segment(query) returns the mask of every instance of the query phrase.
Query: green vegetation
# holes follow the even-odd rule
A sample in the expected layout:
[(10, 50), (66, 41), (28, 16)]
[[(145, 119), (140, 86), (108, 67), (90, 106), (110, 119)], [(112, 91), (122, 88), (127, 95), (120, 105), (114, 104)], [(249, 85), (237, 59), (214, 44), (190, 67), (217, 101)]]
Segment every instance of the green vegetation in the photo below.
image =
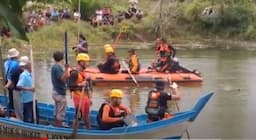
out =
[[(169, 40), (175, 41), (175, 43), (183, 43), (187, 40), (191, 41), (196, 40), (216, 38), (216, 37), (224, 39), (252, 40), (256, 39), (256, 7), (256, 1), (232, 0), (221, 0), (217, 1), (211, 0), (187, 0), (181, 1), (153, 0), (140, 0), (138, 7), (144, 11), (145, 17), (140, 21), (133, 19), (124, 21), (113, 26), (105, 26), (94, 28), (87, 22), (83, 21), (81, 22), (80, 29), (81, 33), (85, 34), (90, 44), (101, 44), (110, 42), (113, 42), (119, 31), (122, 26), (127, 26), (127, 32), (122, 37), (123, 40), (147, 41), (152, 41), (157, 37), (164, 36)], [(65, 31), (68, 31), (69, 39), (69, 44), (72, 45), (76, 44), (78, 29), (78, 23), (68, 20), (60, 21), (49, 26), (44, 27), (35, 32), (28, 33), (28, 37), (33, 45), (39, 48), (63, 46), (63, 35)], [(116, 14), (119, 10), (123, 11), (128, 9), (128, 0), (118, 0), (120, 1), (108, 0), (101, 1), (97, 0), (81, 0), (81, 12), (83, 19), (88, 20), (91, 14), (93, 14), (96, 9), (100, 7), (111, 7), (113, 13)], [(41, 0), (44, 4), (49, 3), (58, 7), (68, 7), (76, 10), (78, 5), (78, 0), (66, 0), (62, 2), (55, 0)], [(207, 8), (213, 9), (213, 14), (203, 14)], [(15, 43), (18, 41), (9, 40), (9, 44)]]
[(27, 40), (27, 37), (26, 37), (24, 28), (23, 28), (21, 16), (22, 14), (22, 8), (25, 4), (26, 0), (12, 1), (14, 0), (4, 0), (0, 1), (0, 27), (5, 26), (5, 27), (9, 27), (12, 31), (13, 34), (18, 38), (25, 40)]
[[(192, 32), (196, 32), (202, 35), (210, 35), (208, 36), (217, 35), (226, 38), (238, 38), (247, 40), (256, 38), (255, 33), (255, 13), (256, 15), (255, 3), (246, 1), (237, 1), (233, 3), (229, 1), (226, 1), (222, 3), (212, 3), (209, 1), (199, 0), (191, 3), (184, 3), (180, 6), (184, 7), (183, 15), (178, 17), (178, 21), (184, 25), (189, 26), (187, 29)], [(203, 15), (203, 10), (208, 7), (212, 7), (214, 14), (210, 15)]]

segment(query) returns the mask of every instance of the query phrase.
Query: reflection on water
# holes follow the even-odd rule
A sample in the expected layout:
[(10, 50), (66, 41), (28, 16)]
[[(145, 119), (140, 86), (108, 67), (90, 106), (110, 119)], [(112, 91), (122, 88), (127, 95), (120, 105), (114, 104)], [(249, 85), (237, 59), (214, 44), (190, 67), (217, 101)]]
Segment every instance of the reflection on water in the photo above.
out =
[[(256, 80), (254, 74), (256, 70), (256, 52), (243, 50), (218, 50), (209, 49), (205, 50), (198, 50), (178, 51), (177, 54), (180, 62), (184, 65), (191, 68), (196, 68), (202, 73), (204, 80), (202, 86), (181, 87), (180, 90), (182, 93), (182, 100), (178, 102), (181, 110), (185, 110), (191, 108), (202, 93), (212, 91), (216, 93), (194, 123), (193, 123), (189, 129), (190, 134), (192, 138), (256, 138), (254, 120), (256, 117), (255, 103), (256, 99), (256, 87), (254, 84)], [(36, 83), (37, 97), (40, 101), (53, 103), (51, 95), (50, 66), (54, 63), (50, 57), (36, 62), (35, 64), (36, 72)], [(142, 87), (138, 89), (134, 87), (121, 87), (125, 92), (123, 103), (131, 108), (134, 113), (138, 114), (143, 113), (147, 98), (147, 92), (153, 87)], [(98, 109), (107, 97), (108, 91), (112, 88), (118, 88), (113, 86), (111, 87), (94, 87), (92, 109)], [(139, 50), (138, 53), (143, 67), (147, 67), (153, 61), (154, 53), (150, 50)], [(90, 52), (94, 61), (90, 64), (93, 66), (98, 62), (103, 59), (103, 50), (98, 50), (97, 48), (93, 48)], [(121, 58), (125, 58), (127, 54), (127, 49), (117, 49), (116, 55)], [(74, 55), (70, 55), (70, 62), (75, 65)], [(70, 96), (68, 94), (68, 105), (73, 106), (72, 101)], [(170, 110), (176, 111), (176, 107), (170, 103)], [(48, 56), (51, 56), (50, 52)]]

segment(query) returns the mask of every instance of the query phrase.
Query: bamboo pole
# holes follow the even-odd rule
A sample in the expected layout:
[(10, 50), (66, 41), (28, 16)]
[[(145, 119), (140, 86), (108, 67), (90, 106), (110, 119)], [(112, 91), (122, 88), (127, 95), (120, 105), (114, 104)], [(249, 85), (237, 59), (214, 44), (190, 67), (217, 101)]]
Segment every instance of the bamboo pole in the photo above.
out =
[[(35, 88), (35, 75), (34, 62), (33, 53), (33, 49), (32, 45), (29, 44), (30, 49), (30, 53), (31, 65), (32, 81), (32, 87)], [(37, 119), (36, 106), (36, 95), (34, 91), (33, 96), (33, 115), (34, 123), (36, 124), (37, 123)]]
[[(5, 85), (5, 77), (4, 79), (5, 76), (4, 71), (4, 67), (2, 53), (2, 47), (3, 49), (2, 44), (2, 37), (0, 37), (0, 65), (1, 69), (2, 81), (2, 85)], [(6, 99), (6, 102), (5, 102), (7, 106), (7, 93), (4, 87), (3, 88), (4, 95)]]

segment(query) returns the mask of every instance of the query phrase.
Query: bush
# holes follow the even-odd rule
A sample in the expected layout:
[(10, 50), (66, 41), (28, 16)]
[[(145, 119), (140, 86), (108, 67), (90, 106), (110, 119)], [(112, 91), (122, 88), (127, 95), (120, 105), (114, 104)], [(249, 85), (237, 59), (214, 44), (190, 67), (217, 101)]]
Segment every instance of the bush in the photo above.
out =
[(256, 30), (255, 26), (251, 25), (247, 28), (247, 29), (245, 33), (245, 39), (251, 40), (256, 39)]
[[(238, 3), (228, 4), (224, 5), (224, 10), (223, 14), (220, 14), (221, 9), (220, 11), (221, 6), (220, 3), (216, 3), (215, 5), (211, 5), (211, 3), (207, 1), (194, 1), (196, 2), (185, 3), (181, 6), (183, 6), (183, 13), (178, 19), (180, 22), (181, 20), (183, 24), (189, 25), (187, 26), (191, 31), (196, 32), (210, 34), (217, 34), (226, 36), (224, 37), (244, 36), (245, 34), (245, 38), (250, 38), (251, 40), (254, 35), (253, 31), (255, 30), (254, 25), (256, 9), (253, 7), (256, 5), (250, 2)], [(203, 16), (202, 14), (203, 10), (207, 7), (212, 7), (216, 13), (212, 16)]]

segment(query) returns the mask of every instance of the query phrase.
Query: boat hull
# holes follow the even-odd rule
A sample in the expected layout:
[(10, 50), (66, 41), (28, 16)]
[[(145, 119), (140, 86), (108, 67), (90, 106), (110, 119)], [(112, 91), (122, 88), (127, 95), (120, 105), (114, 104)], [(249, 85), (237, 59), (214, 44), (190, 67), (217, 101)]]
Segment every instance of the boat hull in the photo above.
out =
[[(99, 70), (95, 68), (90, 68), (86, 69), (87, 74), (91, 77), (93, 84), (97, 86), (102, 86), (111, 84), (116, 85), (121, 85), (134, 84), (134, 82), (132, 78), (129, 74), (130, 73), (124, 73), (120, 72), (116, 74), (108, 74), (99, 72)], [(149, 71), (146, 69), (142, 69), (139, 74), (133, 74), (133, 75), (136, 80), (140, 85), (140, 86), (153, 84), (156, 80), (162, 80), (168, 82), (167, 80), (168, 74), (166, 73), (161, 73), (153, 71)], [(192, 72), (188, 72), (184, 73), (169, 73), (169, 75), (171, 79), (173, 82), (184, 83), (199, 83), (199, 85), (202, 81), (203, 80), (202, 77)]]
[[(212, 92), (201, 97), (193, 108), (187, 111), (183, 112), (175, 113), (172, 118), (149, 123), (146, 122), (147, 118), (146, 114), (136, 116), (137, 122), (138, 120), (138, 125), (133, 127), (126, 126), (122, 127), (113, 128), (109, 130), (101, 130), (97, 129), (97, 111), (90, 111), (90, 117), (92, 129), (88, 130), (80, 127), (77, 131), (75, 138), (84, 139), (134, 139), (143, 139), (176, 138), (181, 138), (184, 133), (188, 128), (190, 124), (194, 121), (206, 104), (213, 94)], [(74, 138), (72, 135), (72, 128), (61, 128), (50, 125), (28, 123), (11, 119), (7, 117), (0, 117), (0, 134), (5, 137), (18, 137), (39, 138), (62, 139)], [(51, 124), (54, 120), (53, 114), (54, 110), (54, 105), (42, 103), (38, 103), (39, 115), (39, 122), (45, 122)], [(73, 121), (75, 115), (75, 111), (73, 107), (68, 107), (65, 118), (65, 121), (71, 125)], [(3, 96), (0, 96), (0, 104), (5, 105), (7, 98)], [(80, 126), (85, 126), (81, 121)]]

